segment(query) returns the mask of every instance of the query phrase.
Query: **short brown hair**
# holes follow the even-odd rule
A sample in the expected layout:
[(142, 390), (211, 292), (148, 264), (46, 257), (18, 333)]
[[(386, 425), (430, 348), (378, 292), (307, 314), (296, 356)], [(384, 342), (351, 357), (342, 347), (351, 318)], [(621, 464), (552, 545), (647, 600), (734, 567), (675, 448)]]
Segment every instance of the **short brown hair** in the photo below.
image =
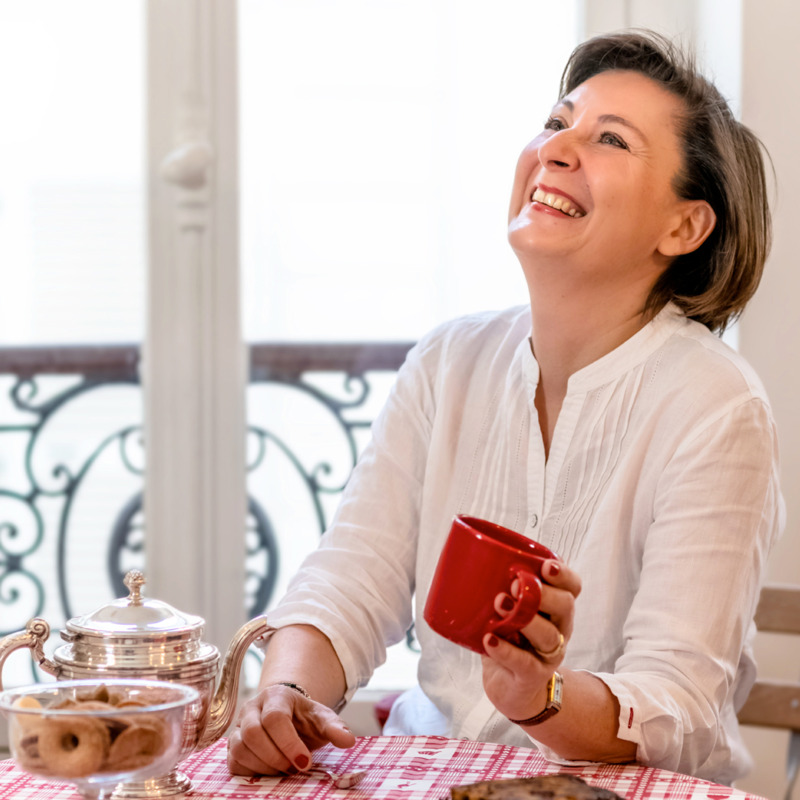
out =
[(701, 246), (693, 252), (676, 257), (653, 286), (643, 311), (653, 314), (671, 300), (689, 317), (699, 321), (714, 331), (721, 331), (743, 311), (759, 284), (771, 242), (771, 224), (764, 159), (766, 152), (758, 138), (735, 118), (726, 100), (711, 82), (698, 72), (693, 57), (664, 37), (649, 31), (626, 31), (592, 38), (574, 48), (562, 75), (559, 96), (564, 97), (589, 78), (607, 70), (631, 70), (647, 76), (681, 99), (685, 110), (678, 129), (683, 151), (683, 167), (673, 182), (678, 197), (709, 202), (716, 215), (716, 227)]

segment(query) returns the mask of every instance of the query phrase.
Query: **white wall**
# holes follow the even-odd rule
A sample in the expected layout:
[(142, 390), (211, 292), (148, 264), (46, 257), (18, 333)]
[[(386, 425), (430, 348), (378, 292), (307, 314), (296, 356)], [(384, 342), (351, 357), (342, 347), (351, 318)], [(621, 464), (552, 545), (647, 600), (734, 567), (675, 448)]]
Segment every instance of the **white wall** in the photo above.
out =
[[(766, 144), (774, 163), (777, 191), (774, 201), (775, 242), (760, 290), (740, 323), (740, 348), (757, 370), (768, 390), (779, 428), (782, 457), (782, 484), (787, 507), (787, 529), (771, 561), (769, 578), (774, 581), (800, 583), (800, 501), (797, 490), (800, 480), (800, 414), (797, 403), (800, 396), (800, 316), (797, 305), (800, 294), (800, 271), (794, 245), (796, 221), (800, 213), (800, 153), (797, 145), (800, 128), (800, 97), (796, 81), (800, 65), (800, 53), (797, 36), (800, 31), (800, 5), (782, 0), (743, 0), (742, 49), (742, 118)], [(741, 786), (775, 800), (781, 797), (788, 735), (751, 729), (745, 732), (756, 761), (755, 771)], [(800, 642), (780, 641), (785, 637), (761, 635), (757, 648), (759, 667), (765, 675), (795, 680), (800, 676)], [(792, 796), (800, 798), (800, 784)]]

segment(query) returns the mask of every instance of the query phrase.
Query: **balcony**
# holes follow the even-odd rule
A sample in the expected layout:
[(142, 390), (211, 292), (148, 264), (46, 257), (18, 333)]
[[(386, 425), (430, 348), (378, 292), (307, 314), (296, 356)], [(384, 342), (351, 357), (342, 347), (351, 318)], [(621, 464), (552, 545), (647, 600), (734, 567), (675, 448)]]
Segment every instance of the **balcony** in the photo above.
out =
[[(68, 619), (128, 593), (122, 582), (125, 572), (145, 564), (143, 489), (145, 461), (138, 345), (0, 348), (0, 637), (21, 629), (32, 616), (45, 616), (55, 631)], [(251, 616), (261, 613), (281, 594), (284, 584), (324, 530), (369, 432), (369, 427), (412, 343), (288, 344), (261, 343), (250, 346), (247, 440), (248, 506), (246, 528), (246, 606)], [(18, 659), (8, 683), (26, 682), (40, 678), (30, 659)]]

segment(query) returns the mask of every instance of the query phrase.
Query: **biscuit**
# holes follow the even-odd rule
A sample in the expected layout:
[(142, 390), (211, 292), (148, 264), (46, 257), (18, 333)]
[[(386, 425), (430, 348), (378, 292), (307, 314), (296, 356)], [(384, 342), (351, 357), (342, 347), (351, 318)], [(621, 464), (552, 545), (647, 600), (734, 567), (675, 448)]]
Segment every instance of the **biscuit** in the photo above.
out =
[(111, 738), (109, 730), (102, 720), (90, 717), (71, 716), (60, 719), (50, 718), (38, 728), (38, 755), (45, 768), (54, 775), (66, 778), (76, 778), (88, 776), (99, 771), (108, 753)]
[(106, 763), (107, 768), (112, 771), (126, 771), (140, 768), (154, 761), (165, 749), (163, 725), (138, 723), (130, 726), (119, 734), (110, 746)]

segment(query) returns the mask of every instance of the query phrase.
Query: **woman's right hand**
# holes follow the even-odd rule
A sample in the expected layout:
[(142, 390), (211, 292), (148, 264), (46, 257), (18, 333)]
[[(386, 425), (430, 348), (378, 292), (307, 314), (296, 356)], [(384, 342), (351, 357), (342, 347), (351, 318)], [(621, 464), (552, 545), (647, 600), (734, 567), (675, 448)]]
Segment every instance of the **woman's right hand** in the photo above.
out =
[(232, 774), (246, 776), (283, 774), (308, 768), (312, 761), (311, 752), (329, 743), (341, 748), (353, 747), (356, 740), (341, 718), (330, 708), (307, 698), (292, 688), (282, 685), (271, 685), (259, 691), (257, 695), (244, 704), (239, 714), (237, 724), (228, 741), (228, 765)]

